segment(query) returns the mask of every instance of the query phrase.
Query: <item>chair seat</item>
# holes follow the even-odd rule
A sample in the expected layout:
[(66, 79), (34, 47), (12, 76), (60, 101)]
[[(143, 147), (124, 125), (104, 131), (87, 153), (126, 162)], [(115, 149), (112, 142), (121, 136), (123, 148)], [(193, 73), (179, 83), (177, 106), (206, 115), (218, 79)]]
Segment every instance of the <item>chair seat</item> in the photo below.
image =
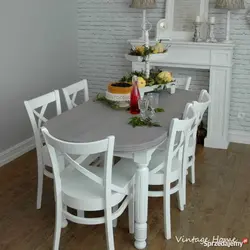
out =
[[(136, 168), (130, 168), (126, 166), (124, 168), (124, 165), (119, 163), (120, 161), (114, 165), (112, 169), (112, 182), (114, 186), (112, 188), (117, 191), (121, 193), (128, 194), (130, 193), (130, 189), (133, 179), (134, 175), (135, 177)], [(102, 178), (104, 174), (104, 167), (88, 166), (86, 168), (98, 176)]]
[[(154, 170), (159, 167), (163, 166), (165, 159), (165, 152), (160, 150), (156, 150), (153, 154), (150, 162), (148, 166), (149, 170), (149, 185), (163, 185), (164, 183), (164, 171), (163, 169), (159, 171), (156, 173), (154, 173)], [(121, 159), (115, 166), (116, 168), (123, 169), (128, 173), (128, 172), (135, 173), (137, 166), (134, 162), (133, 160), (127, 159)], [(170, 178), (171, 182), (178, 180), (179, 176), (181, 173), (181, 161), (176, 158), (174, 158), (172, 162), (172, 169)]]
[[(104, 197), (105, 191), (103, 186), (96, 183), (91, 180), (75, 169), (68, 167), (61, 172), (61, 177), (62, 195), (63, 203), (68, 206), (77, 209), (87, 211), (94, 211), (103, 210), (105, 207), (104, 201), (105, 203)], [(114, 206), (121, 202), (124, 199), (125, 195), (116, 192), (112, 192), (112, 196), (110, 200), (112, 201), (112, 206)]]

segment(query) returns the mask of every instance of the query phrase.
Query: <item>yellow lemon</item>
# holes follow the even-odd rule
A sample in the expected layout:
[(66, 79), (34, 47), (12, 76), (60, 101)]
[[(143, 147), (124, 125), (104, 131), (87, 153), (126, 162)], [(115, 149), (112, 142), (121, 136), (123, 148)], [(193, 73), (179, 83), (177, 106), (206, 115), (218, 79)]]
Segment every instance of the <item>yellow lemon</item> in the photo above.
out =
[(168, 83), (173, 81), (172, 73), (167, 71), (162, 71), (164, 72), (159, 73), (157, 77), (157, 81), (159, 84), (163, 84)]
[(138, 77), (138, 87), (141, 88), (145, 87), (146, 85), (146, 80), (145, 82), (144, 78), (140, 77)]
[(158, 41), (154, 47), (154, 51), (156, 51), (156, 53), (163, 53), (165, 49), (165, 47), (161, 42), (161, 40), (159, 43)]
[(145, 50), (144, 46), (136, 46), (135, 50), (142, 55), (144, 52), (144, 48)]

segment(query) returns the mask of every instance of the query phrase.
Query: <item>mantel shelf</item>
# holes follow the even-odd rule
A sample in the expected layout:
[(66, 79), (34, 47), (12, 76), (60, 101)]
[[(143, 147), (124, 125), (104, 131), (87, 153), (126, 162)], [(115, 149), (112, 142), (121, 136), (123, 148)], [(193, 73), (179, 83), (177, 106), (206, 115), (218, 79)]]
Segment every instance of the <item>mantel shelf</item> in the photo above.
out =
[[(164, 59), (164, 58), (167, 54), (168, 52), (165, 53), (153, 54), (152, 53), (149, 57), (149, 62), (160, 60)], [(125, 54), (125, 58), (129, 61), (134, 62), (141, 62), (143, 61), (143, 57), (139, 56), (129, 55), (130, 54)]]
[[(184, 46), (202, 48), (200, 47), (207, 48), (218, 49), (222, 49), (233, 50), (235, 46), (235, 44), (233, 43), (225, 43), (219, 42), (215, 43), (199, 42), (186, 41), (178, 40), (173, 40), (169, 41), (165, 40), (162, 40), (162, 43), (165, 44), (177, 46)], [(144, 40), (137, 39), (133, 39), (128, 41), (131, 45), (135, 46), (144, 44)], [(150, 45), (154, 46), (157, 41), (154, 39), (151, 39), (150, 41)]]

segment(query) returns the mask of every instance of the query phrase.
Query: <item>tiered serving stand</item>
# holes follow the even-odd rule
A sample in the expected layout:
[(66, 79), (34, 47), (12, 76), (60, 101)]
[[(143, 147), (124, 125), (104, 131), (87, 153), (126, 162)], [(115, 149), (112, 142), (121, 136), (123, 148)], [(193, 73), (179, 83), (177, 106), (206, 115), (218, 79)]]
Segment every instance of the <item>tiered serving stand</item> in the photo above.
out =
[[(130, 94), (113, 94), (107, 91), (106, 92), (106, 98), (111, 101), (119, 102), (120, 106), (121, 107), (125, 107), (129, 106), (130, 96)], [(160, 88), (164, 86), (164, 88), (168, 90), (172, 95), (173, 93), (174, 95), (176, 86), (174, 80), (174, 82), (164, 85), (157, 85), (147, 86), (143, 88), (139, 88), (140, 94), (142, 98), (146, 92), (150, 92)], [(161, 59), (167, 52), (166, 53), (152, 54), (146, 57), (144, 61), (145, 61), (145, 66), (146, 78), (149, 78), (150, 74), (150, 60), (154, 60)], [(149, 32), (152, 28), (152, 25), (148, 22), (146, 26), (145, 24), (145, 29), (143, 29), (144, 33), (145, 41), (145, 45), (148, 49), (149, 47)], [(143, 62), (143, 57), (130, 55), (129, 54), (125, 54), (125, 58), (129, 61), (134, 62)], [(147, 28), (148, 25), (148, 30)]]

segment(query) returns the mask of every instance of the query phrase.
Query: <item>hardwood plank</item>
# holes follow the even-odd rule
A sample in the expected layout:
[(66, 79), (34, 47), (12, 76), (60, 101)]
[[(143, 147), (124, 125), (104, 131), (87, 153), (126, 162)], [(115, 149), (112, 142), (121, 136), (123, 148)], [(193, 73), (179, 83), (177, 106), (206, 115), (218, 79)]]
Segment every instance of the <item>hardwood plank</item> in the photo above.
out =
[[(228, 150), (204, 149), (198, 146), (196, 160), (196, 185), (187, 184), (187, 205), (184, 211), (180, 212), (177, 208), (176, 196), (171, 196), (172, 239), (168, 241), (164, 239), (163, 222), (163, 198), (149, 198), (148, 237), (148, 250), (179, 250), (208, 249), (198, 243), (189, 243), (177, 242), (176, 237), (206, 237), (211, 238), (217, 235), (224, 237), (239, 238), (250, 237), (249, 229), (250, 219), (250, 176), (249, 145), (231, 144)], [(43, 202), (41, 210), (36, 210), (36, 154), (34, 150), (0, 168), (0, 214), (1, 218), (0, 229), (0, 250), (45, 250), (52, 249), (54, 230), (54, 217), (55, 211), (54, 204), (53, 185), (51, 180), (45, 177)], [(93, 226), (79, 225), (69, 222), (68, 227), (62, 230), (61, 249), (65, 250), (80, 249), (97, 250), (106, 248), (105, 229), (104, 225)], [(116, 250), (133, 250), (133, 236), (128, 233), (128, 217), (127, 211), (118, 219), (118, 225), (114, 232)], [(244, 248), (249, 249), (249, 245)]]

